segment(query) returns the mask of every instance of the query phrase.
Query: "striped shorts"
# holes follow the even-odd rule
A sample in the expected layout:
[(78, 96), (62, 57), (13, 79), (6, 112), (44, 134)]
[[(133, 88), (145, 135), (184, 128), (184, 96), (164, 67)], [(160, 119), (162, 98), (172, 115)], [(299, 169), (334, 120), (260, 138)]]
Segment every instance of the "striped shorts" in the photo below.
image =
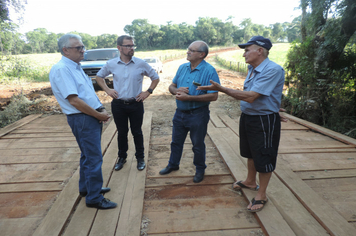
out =
[(279, 113), (275, 113), (268, 115), (247, 115), (242, 113), (240, 120), (239, 132), (240, 136), (240, 153), (242, 157), (248, 158), (252, 158), (257, 172), (266, 173), (275, 171), (276, 166), (277, 156), (280, 138), (281, 128), (281, 123)]

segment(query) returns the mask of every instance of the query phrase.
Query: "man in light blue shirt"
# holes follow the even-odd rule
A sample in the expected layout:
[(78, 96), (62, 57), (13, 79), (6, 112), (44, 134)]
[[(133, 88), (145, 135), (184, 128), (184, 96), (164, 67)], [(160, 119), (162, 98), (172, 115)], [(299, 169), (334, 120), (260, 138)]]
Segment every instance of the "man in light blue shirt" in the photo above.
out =
[[(118, 154), (119, 160), (115, 166), (115, 170), (120, 170), (126, 162), (128, 147), (128, 121), (130, 122), (130, 126), (134, 141), (136, 151), (135, 155), (137, 160), (137, 169), (141, 171), (145, 168), (144, 153), (144, 146), (142, 128), (144, 109), (143, 102), (154, 90), (159, 82), (159, 76), (149, 64), (143, 60), (133, 56), (135, 47), (132, 37), (124, 35), (117, 38), (117, 47), (120, 52), (120, 57), (109, 60), (97, 74), (96, 79), (98, 84), (107, 94), (113, 98), (111, 105), (115, 123), (118, 131)], [(142, 84), (145, 75), (151, 79), (151, 83), (147, 91), (142, 91)], [(104, 78), (110, 74), (113, 74), (113, 81), (114, 89), (110, 89), (106, 84)]]
[(101, 167), (103, 159), (101, 148), (101, 141), (102, 123), (108, 121), (110, 116), (103, 107), (98, 98), (95, 92), (91, 81), (81, 68), (80, 62), (84, 57), (85, 48), (79, 35), (67, 34), (61, 37), (58, 42), (59, 49), (62, 55), (62, 59), (52, 67), (49, 77), (53, 93), (62, 109), (63, 113), (67, 115), (67, 121), (76, 139), (81, 151), (80, 167), (79, 192), (82, 197), (86, 197), (86, 206), (101, 209), (106, 209), (115, 208), (117, 204), (104, 197), (100, 194), (110, 191), (110, 188), (102, 188), (103, 180)]
[[(226, 88), (212, 81), (210, 86), (203, 86), (198, 89), (208, 90), (217, 90), (235, 98), (241, 101), (241, 106), (242, 114), (240, 120), (240, 150), (241, 156), (248, 158), (248, 172), (246, 180), (237, 182), (233, 184), (233, 189), (238, 190), (245, 188), (258, 191), (255, 197), (251, 201), (247, 208), (251, 212), (257, 212), (263, 209), (268, 200), (266, 193), (267, 187), (272, 174), (276, 166), (277, 156), (280, 138), (281, 120), (279, 113), (285, 76), (283, 68), (267, 58), (272, 45), (270, 40), (261, 36), (254, 36), (246, 43), (238, 46), (245, 49), (244, 55), (246, 63), (250, 64), (248, 74), (244, 84), (244, 90), (242, 91)], [(256, 182), (256, 175), (259, 171), (260, 187)]]
[(175, 95), (177, 107), (176, 112), (173, 118), (173, 129), (170, 158), (167, 166), (158, 173), (162, 175), (168, 174), (174, 170), (178, 170), (182, 154), (184, 142), (189, 131), (193, 146), (194, 158), (193, 162), (196, 168), (196, 172), (192, 182), (198, 183), (203, 180), (206, 167), (205, 161), (206, 157), (206, 152), (204, 140), (207, 133), (207, 127), (210, 116), (209, 105), (211, 101), (216, 101), (218, 97), (218, 91), (211, 91), (197, 90), (197, 86), (210, 84), (209, 80), (220, 84), (218, 75), (214, 67), (204, 60), (208, 53), (208, 45), (202, 41), (195, 41), (188, 47), (187, 58), (189, 62), (180, 66), (169, 88), (172, 95)]

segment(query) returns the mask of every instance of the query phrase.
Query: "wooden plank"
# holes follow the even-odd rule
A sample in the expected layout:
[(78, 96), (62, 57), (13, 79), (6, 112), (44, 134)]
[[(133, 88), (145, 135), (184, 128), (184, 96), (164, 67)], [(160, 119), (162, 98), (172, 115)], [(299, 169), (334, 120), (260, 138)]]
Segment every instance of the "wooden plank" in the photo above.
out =
[(283, 141), (283, 137), (280, 142), (280, 148), (283, 152), (285, 148), (286, 149), (290, 148), (297, 149), (313, 149), (332, 148), (334, 149), (339, 148), (347, 148), (351, 147), (350, 145), (346, 144), (336, 141), (312, 141), (314, 142), (309, 141), (305, 141), (301, 140), (301, 141), (297, 143), (293, 141)]
[(235, 120), (229, 117), (227, 114), (223, 113), (224, 114), (219, 114), (219, 116), (223, 123), (227, 124), (225, 125), (228, 126), (238, 137), (239, 135), (239, 124), (238, 122), (239, 118)]
[(250, 229), (242, 229), (222, 230), (214, 231), (194, 232), (178, 233), (160, 234), (150, 234), (150, 236), (197, 236), (237, 236), (256, 235), (263, 235), (263, 232), (258, 228), (252, 228)]
[(77, 170), (61, 192), (49, 211), (48, 213), (34, 233), (33, 236), (52, 235), (59, 235), (63, 229), (64, 226), (74, 207), (79, 199), (78, 190), (79, 174), (79, 170)]
[(25, 149), (1, 150), (1, 156), (5, 158), (11, 158), (14, 156), (31, 156), (29, 155), (44, 156), (42, 155), (48, 156), (46, 155), (52, 156), (54, 155), (63, 156), (63, 158), (67, 158), (69, 154), (70, 155), (75, 154), (80, 154), (80, 150), (79, 147), (73, 148), (64, 148), (58, 147), (60, 148), (53, 148), (49, 149), (45, 148), (37, 148), (33, 149), (31, 148)]
[(71, 132), (53, 133), (14, 133), (13, 132), (8, 134), (7, 135), (2, 137), (2, 139), (21, 139), (46, 138), (48, 139), (49, 138), (65, 137), (70, 138), (74, 137), (72, 133)]
[[(196, 171), (196, 167), (193, 163), (193, 159), (191, 158), (184, 158), (184, 156), (181, 160), (180, 164), (180, 168), (178, 171), (174, 171), (170, 174), (171, 176), (180, 177), (194, 176)], [(205, 171), (205, 175), (220, 175), (229, 174), (229, 171), (224, 164), (219, 160), (213, 160), (215, 159), (211, 157), (206, 159), (206, 164), (208, 167)], [(165, 167), (166, 167), (168, 163), (168, 159), (154, 159), (149, 161), (150, 165), (148, 175), (149, 177), (164, 178), (164, 176), (160, 175), (159, 176), (159, 171)]]
[(0, 193), (6, 193), (25, 192), (30, 192), (57, 191), (61, 191), (63, 188), (62, 182), (44, 182), (40, 183), (22, 183), (4, 184), (0, 184)]
[[(63, 235), (65, 236), (78, 235), (87, 235), (97, 228), (96, 224), (106, 222), (103, 227), (105, 227), (102, 232), (97, 235), (114, 235), (108, 232), (115, 230), (121, 207), (123, 197), (127, 182), (128, 174), (130, 170), (128, 167), (134, 157), (134, 150), (130, 149), (129, 148), (127, 162), (124, 166), (124, 168), (119, 171), (112, 172), (117, 156), (117, 133), (114, 137), (105, 154), (102, 168), (103, 174), (104, 186), (107, 186), (111, 188), (110, 192), (105, 194), (106, 197), (118, 204), (118, 207), (112, 210), (103, 211), (99, 211), (96, 209), (86, 207), (85, 198), (82, 198), (74, 213), (72, 214), (71, 219)], [(132, 146), (133, 144), (131, 133), (128, 134), (129, 145)], [(104, 217), (108, 217), (106, 219), (97, 220)], [(113, 219), (116, 223), (110, 223)], [(121, 181), (115, 181), (119, 179)]]
[(298, 149), (286, 147), (280, 147), (278, 151), (279, 154), (287, 154), (306, 153), (347, 153), (356, 152), (356, 150), (355, 148), (351, 146), (346, 146), (348, 147), (334, 149), (332, 148), (320, 148), (312, 149), (314, 148), (308, 149)]
[[(16, 139), (0, 139), (0, 149), (19, 149), (40, 148), (49, 148), (47, 149), (54, 148), (73, 148), (78, 147), (77, 142), (75, 141), (64, 141), (58, 142), (52, 141), (48, 142), (32, 141), (27, 142)], [(3, 142), (5, 141), (10, 141), (8, 142)]]
[(355, 221), (356, 217), (355, 208), (356, 210), (356, 203), (355, 199), (356, 191), (355, 185), (356, 177), (348, 177), (350, 178), (327, 179), (323, 179), (311, 180), (303, 181), (310, 187), (324, 200), (337, 212), (348, 222)]
[(213, 123), (216, 128), (221, 128), (226, 127), (224, 123), (221, 121), (216, 112), (210, 112), (210, 119), (212, 123)]
[[(229, 128), (222, 130), (222, 128), (218, 129), (209, 124), (208, 133), (223, 157), (224, 160), (228, 166), (232, 174), (236, 180), (245, 179), (247, 174), (246, 163), (241, 160), (239, 155), (238, 138)], [(259, 218), (269, 235), (295, 235), (295, 234), (283, 217), (276, 208), (271, 200), (265, 207), (263, 211), (257, 213)], [(248, 190), (244, 190), (243, 192), (248, 199), (253, 199), (255, 192)], [(225, 135), (221, 135), (222, 132)]]
[(40, 223), (42, 218), (40, 217), (36, 217), (34, 218), (20, 218), (4, 219), (0, 219), (0, 221), (1, 235), (6, 236), (13, 235), (13, 236), (17, 235), (22, 236), (31, 236), (33, 232), (33, 229)]
[(193, 183), (192, 181), (192, 177), (186, 177), (174, 178), (168, 177), (164, 178), (155, 178), (147, 177), (146, 182), (146, 188), (148, 188), (162, 186), (187, 185), (211, 184), (231, 184), (235, 181), (234, 180), (230, 174), (229, 172), (228, 174), (224, 175), (210, 175), (212, 176), (206, 175), (204, 178), (204, 183)]
[(61, 162), (71, 162), (78, 161), (78, 153), (73, 153), (71, 154), (66, 155), (64, 154), (63, 156), (57, 155), (37, 155), (17, 156), (12, 156), (8, 154), (0, 159), (0, 164), (25, 164), (36, 163)]
[(322, 170), (326, 170), (349, 169), (356, 169), (356, 153), (314, 153), (312, 154), (306, 153), (302, 154), (284, 154), (280, 156), (288, 163), (289, 168), (295, 171), (303, 171)]
[[(133, 162), (132, 165), (125, 194), (120, 216), (115, 235), (140, 235), (144, 195), (146, 174), (148, 168), (146, 167), (143, 171), (139, 171), (135, 170), (136, 162)], [(152, 112), (146, 112), (143, 127), (145, 150), (145, 160), (147, 164), (149, 148), (152, 117)]]
[(293, 121), (309, 128), (316, 131), (326, 135), (333, 138), (351, 145), (356, 146), (356, 140), (347, 136), (328, 129), (312, 123), (293, 116), (289, 114), (285, 113), (282, 114), (292, 121)]
[(32, 114), (34, 115), (29, 115), (25, 117), (20, 120), (15, 122), (0, 129), (0, 138), (4, 136), (14, 130), (17, 129), (22, 126), (27, 124), (43, 115), (41, 114)]
[[(0, 208), (0, 219), (21, 218), (32, 218), (41, 217), (41, 219), (46, 215), (48, 210), (53, 202), (55, 198), (58, 193), (58, 190), (53, 192), (29, 192), (7, 193), (0, 193), (0, 200), (1, 203)], [(32, 226), (31, 229), (32, 232)]]
[(43, 170), (39, 169), (41, 170), (27, 171), (9, 171), (1, 172), (0, 175), (0, 184), (9, 183), (14, 183), (45, 182), (62, 182), (71, 177), (73, 174), (75, 170), (71, 169), (61, 169), (47, 170)]
[(299, 176), (302, 180), (322, 179), (347, 178), (350, 177), (356, 177), (356, 169), (352, 169), (344, 170), (346, 169), (343, 169), (339, 170), (329, 170), (313, 171), (309, 171), (295, 172), (295, 174)]
[[(66, 223), (75, 207), (78, 203), (80, 199), (79, 194), (78, 188), (79, 176), (79, 167), (59, 195), (57, 199), (52, 206), (48, 213), (34, 233), (33, 236), (52, 235), (60, 235), (64, 230)], [(107, 132), (103, 132), (103, 136), (107, 135)], [(110, 140), (110, 138), (103, 138), (103, 140)], [(108, 131), (108, 137), (112, 134)], [(105, 143), (104, 146), (108, 146)], [(97, 209), (91, 209), (95, 211)]]
[(149, 225), (147, 232), (150, 236), (151, 233), (173, 233), (195, 231), (205, 231), (227, 229), (244, 229), (255, 228), (259, 225), (254, 221), (252, 221), (252, 217), (247, 218), (244, 213), (239, 213), (237, 214), (241, 214), (238, 221), (236, 221), (236, 215), (239, 210), (240, 209), (231, 208), (233, 209), (216, 209), (202, 210), (190, 209), (189, 211), (179, 210), (179, 214), (176, 214), (174, 218), (169, 215), (174, 214), (174, 210), (169, 211), (153, 212), (146, 212), (145, 215), (151, 222)]
[(288, 187), (295, 195), (299, 200), (310, 212), (328, 232), (334, 235), (354, 235), (355, 228), (353, 227), (338, 213), (312, 189), (304, 182), (294, 173), (290, 169), (285, 161), (281, 157), (278, 162), (278, 166), (275, 172), (278, 176)]
[[(267, 232), (271, 235), (275, 235), (276, 230), (282, 235), (289, 235), (289, 233), (300, 235), (313, 235), (317, 236), (322, 235), (326, 235), (326, 232), (304, 208), (294, 196), (273, 174), (269, 184), (268, 197), (270, 201), (265, 207), (265, 209), (257, 214), (262, 223), (265, 227)], [(236, 154), (236, 155), (244, 164), (244, 169), (246, 169), (247, 160), (239, 155), (239, 145), (235, 144), (239, 143), (237, 135), (231, 135), (227, 132), (224, 132), (225, 141)], [(255, 195), (255, 192), (248, 190), (243, 190), (244, 193), (248, 199), (252, 199)], [(235, 160), (226, 159), (224, 156), (225, 161), (229, 162), (232, 161), (236, 161), (237, 157)], [(276, 225), (276, 222), (280, 222), (281, 219), (284, 224)], [(245, 179), (246, 175), (245, 176), (238, 179)], [(272, 218), (271, 216), (275, 216), (277, 218)], [(242, 172), (239, 168), (237, 171)], [(277, 228), (281, 227), (281, 231)]]

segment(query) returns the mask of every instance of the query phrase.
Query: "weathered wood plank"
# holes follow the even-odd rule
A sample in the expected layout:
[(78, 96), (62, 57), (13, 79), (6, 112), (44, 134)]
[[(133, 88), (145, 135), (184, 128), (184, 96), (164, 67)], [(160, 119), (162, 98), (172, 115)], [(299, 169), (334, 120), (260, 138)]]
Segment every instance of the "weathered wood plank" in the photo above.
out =
[(213, 123), (216, 128), (219, 128), (226, 127), (224, 123), (221, 120), (216, 113), (217, 112), (210, 112), (210, 119), (212, 123)]
[(163, 186), (185, 185), (189, 185), (212, 184), (231, 184), (235, 181), (234, 180), (230, 174), (230, 173), (225, 174), (227, 175), (205, 175), (203, 183), (196, 183), (192, 182), (192, 178), (191, 176), (187, 177), (173, 178), (169, 177), (155, 178), (147, 177), (146, 182), (146, 188), (156, 187)]
[(25, 125), (38, 118), (43, 115), (41, 114), (32, 114), (34, 115), (29, 115), (20, 120), (15, 122), (11, 124), (6, 126), (6, 127), (0, 129), (0, 137), (2, 137), (14, 130), (17, 129), (22, 126)]
[(356, 177), (356, 169), (342, 169), (340, 170), (327, 170), (313, 171), (309, 171), (295, 172), (295, 174), (299, 176), (299, 178), (303, 179), (304, 180), (323, 179), (330, 179), (341, 178)]
[[(39, 226), (36, 230), (33, 236), (52, 235), (58, 235), (63, 232), (67, 221), (75, 207), (80, 199), (78, 191), (79, 168), (73, 175), (69, 181), (59, 195), (57, 199), (52, 206), (50, 210)], [(106, 135), (110, 136), (112, 133), (109, 131), (103, 133), (103, 137), (105, 137), (101, 139), (105, 141), (111, 140), (110, 137), (106, 138)], [(109, 144), (101, 144), (105, 147)], [(92, 210), (96, 212), (96, 209), (92, 209)]]
[(356, 146), (356, 140), (347, 136), (328, 129), (312, 123), (293, 116), (289, 114), (285, 113), (282, 114), (287, 117), (289, 119), (300, 124), (318, 132), (322, 133), (328, 136), (336, 139), (354, 146)]
[(0, 219), (0, 221), (1, 235), (6, 236), (11, 235), (32, 236), (33, 232), (33, 229), (40, 223), (42, 218), (40, 217), (37, 217), (33, 218), (20, 218), (4, 219)]
[[(192, 158), (184, 158), (184, 156), (181, 160), (180, 164), (180, 168), (178, 171), (174, 171), (170, 174), (171, 176), (180, 177), (194, 176), (196, 171)], [(226, 167), (221, 161), (215, 160), (212, 158), (207, 158), (207, 159), (206, 163), (208, 167), (205, 171), (205, 175), (222, 175), (227, 174), (230, 172), (229, 171)], [(165, 176), (159, 175), (159, 171), (165, 167), (166, 167), (168, 163), (168, 159), (155, 159), (149, 161), (150, 165), (148, 175), (149, 177), (153, 177), (160, 178)]]
[[(142, 216), (144, 195), (147, 166), (143, 171), (139, 171), (135, 170), (136, 162), (131, 163), (131, 169), (126, 189), (122, 209), (121, 207), (121, 212), (115, 235), (124, 235), (122, 236), (131, 235), (140, 235)], [(146, 112), (145, 114), (143, 128), (144, 137), (145, 153), (145, 160), (147, 164), (149, 150), (151, 126), (152, 120), (152, 112)]]
[(45, 170), (23, 171), (9, 171), (1, 172), (0, 175), (0, 184), (9, 183), (18, 183), (41, 182), (62, 182), (71, 177), (73, 174), (75, 170), (71, 169), (55, 169), (53, 170)]
[(79, 161), (80, 154), (78, 153), (67, 154), (67, 156), (64, 152), (63, 156), (62, 156), (58, 154), (54, 155), (55, 154), (49, 155), (35, 155), (13, 156), (8, 154), (0, 159), (0, 164), (23, 164), (38, 163), (59, 162), (70, 162)]
[[(246, 166), (246, 162), (241, 160), (239, 156), (239, 143), (237, 135), (228, 128), (224, 130), (215, 128), (209, 124), (208, 133), (223, 157), (224, 160), (228, 166), (232, 174), (236, 180), (241, 179), (245, 179), (247, 174)], [(263, 211), (256, 213), (269, 235), (296, 235), (276, 208), (276, 207), (271, 200), (265, 207)], [(244, 190), (243, 192), (248, 199), (253, 199), (255, 192), (248, 190)], [(225, 135), (221, 135), (222, 132)]]
[(355, 148), (351, 146), (346, 146), (348, 147), (334, 149), (332, 148), (322, 148), (312, 149), (314, 148), (308, 149), (298, 149), (286, 147), (280, 147), (278, 151), (279, 154), (288, 154), (307, 153), (347, 153), (356, 152), (356, 150)]
[(0, 193), (6, 193), (25, 192), (32, 192), (51, 191), (61, 191), (63, 188), (62, 182), (44, 182), (40, 183), (18, 183), (4, 184), (0, 184)]
[(335, 235), (341, 235), (345, 236), (350, 235), (354, 235), (355, 229), (338, 213), (325, 201), (311, 188), (292, 171), (290, 169), (287, 163), (281, 157), (278, 162), (278, 166), (275, 172), (278, 176), (288, 187), (295, 195), (300, 201), (311, 213), (319, 222), (326, 229), (331, 233)]
[(150, 236), (237, 236), (256, 235), (263, 235), (263, 232), (258, 228), (252, 229), (254, 228), (249, 228), (251, 229), (242, 229), (222, 230), (214, 231), (194, 232), (178, 233), (154, 234), (150, 234)]
[(2, 150), (1, 151), (1, 156), (5, 158), (11, 158), (14, 156), (25, 156), (36, 155), (40, 156), (45, 155), (45, 156), (49, 155), (50, 156), (57, 155), (66, 158), (70, 155), (75, 154), (79, 154), (80, 157), (80, 151), (79, 147), (71, 148), (64, 148), (58, 147), (60, 148), (53, 148), (49, 149), (45, 148), (39, 148), (31, 149), (33, 148), (23, 149)]

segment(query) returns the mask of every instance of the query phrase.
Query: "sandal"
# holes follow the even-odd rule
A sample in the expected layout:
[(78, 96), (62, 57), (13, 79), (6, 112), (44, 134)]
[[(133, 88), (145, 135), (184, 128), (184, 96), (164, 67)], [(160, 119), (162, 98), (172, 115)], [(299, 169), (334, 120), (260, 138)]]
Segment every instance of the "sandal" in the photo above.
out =
[(250, 212), (258, 212), (262, 210), (267, 202), (268, 202), (268, 198), (267, 200), (255, 200), (255, 199), (254, 197), (251, 201), (252, 204), (251, 207), (255, 205), (261, 204), (263, 206), (259, 208), (254, 210), (248, 209), (246, 209)]
[(258, 185), (254, 188), (249, 187), (243, 184), (242, 181), (238, 181), (238, 182), (233, 183), (232, 188), (234, 190), (241, 190), (242, 188), (246, 188), (251, 190), (256, 191), (259, 189), (259, 185)]

